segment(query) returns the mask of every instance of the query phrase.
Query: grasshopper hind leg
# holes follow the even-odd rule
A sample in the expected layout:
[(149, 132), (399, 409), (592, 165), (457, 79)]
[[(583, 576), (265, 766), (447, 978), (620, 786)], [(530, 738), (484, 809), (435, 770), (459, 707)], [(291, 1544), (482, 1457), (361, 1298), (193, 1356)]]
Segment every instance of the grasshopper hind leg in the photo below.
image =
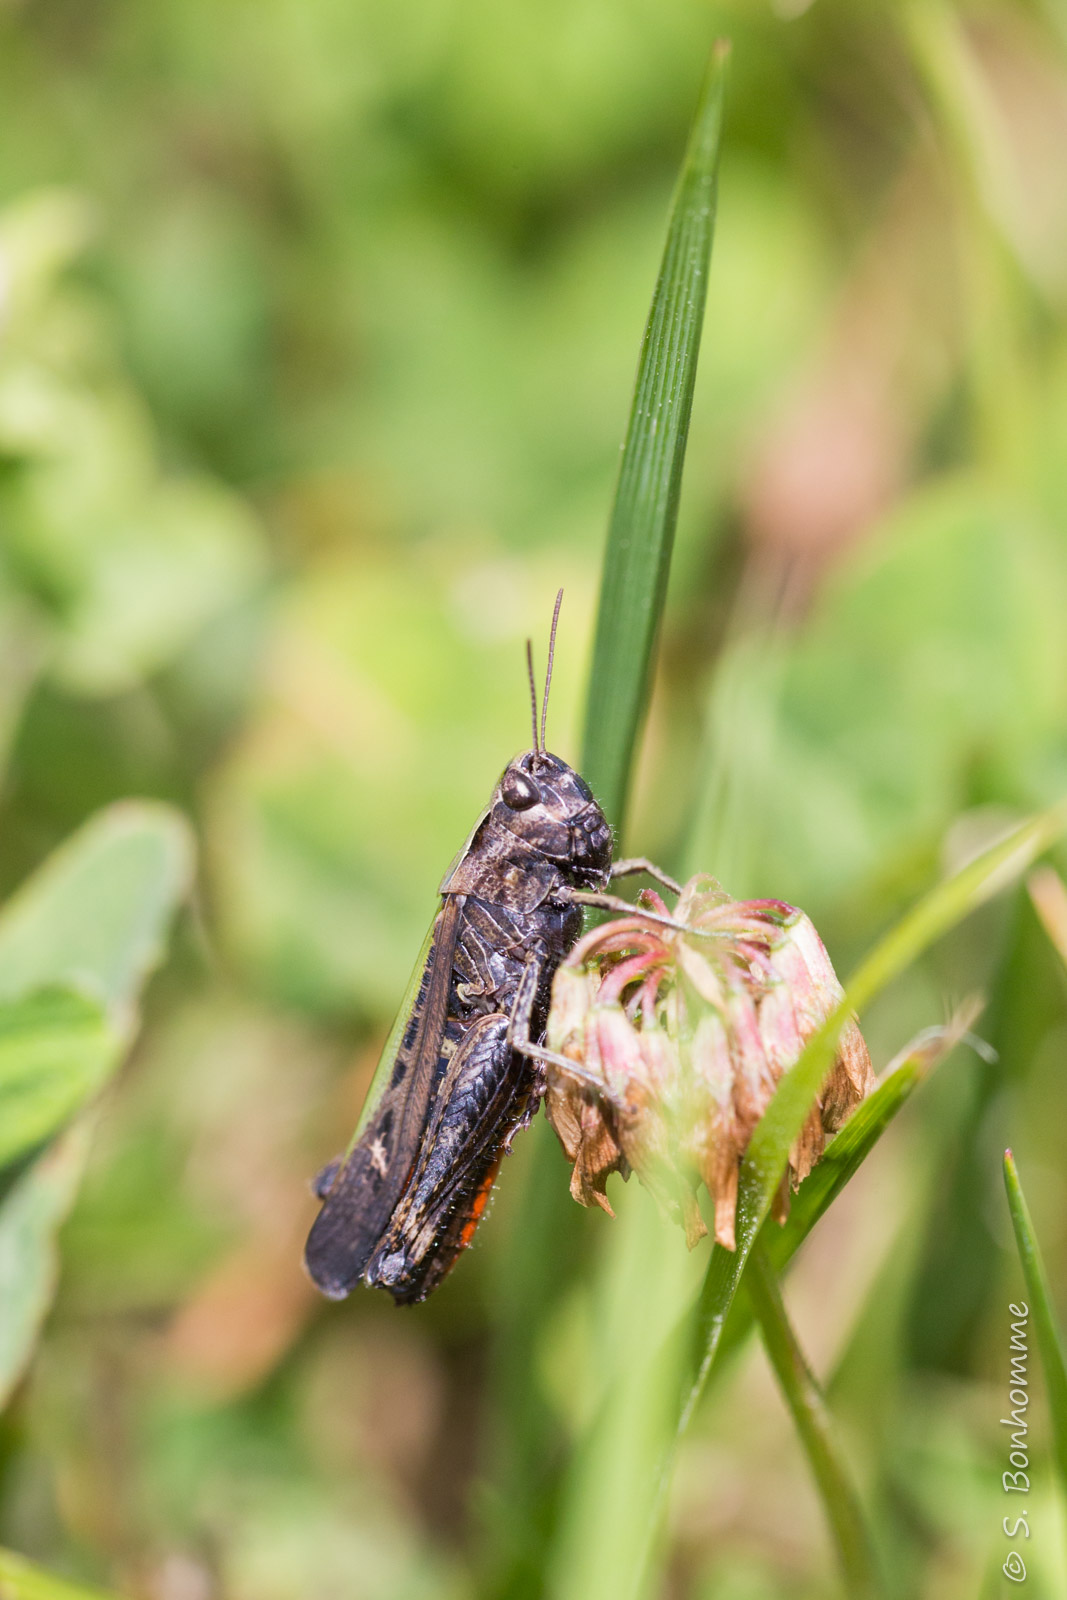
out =
[(422, 1301), (452, 1267), (463, 1249), (469, 1244), (489, 1198), (499, 1164), (514, 1130), (525, 1114), (532, 1074), (524, 1061), (519, 1072), (508, 1039), (508, 1017), (497, 1012), (478, 1019), (452, 1059), (421, 1154), (390, 1225), (367, 1264), (364, 1279), (369, 1286), (386, 1287), (398, 1304)]
[(629, 1109), (609, 1088), (600, 1075), (582, 1064), (546, 1048), (531, 1038), (531, 1024), (535, 999), (540, 978), (540, 966), (531, 958), (520, 982), (508, 1027), (508, 1042), (516, 1052), (527, 1057), (536, 1069), (535, 1085), (539, 1099), (544, 1093), (547, 1067), (551, 1066), (622, 1111)]

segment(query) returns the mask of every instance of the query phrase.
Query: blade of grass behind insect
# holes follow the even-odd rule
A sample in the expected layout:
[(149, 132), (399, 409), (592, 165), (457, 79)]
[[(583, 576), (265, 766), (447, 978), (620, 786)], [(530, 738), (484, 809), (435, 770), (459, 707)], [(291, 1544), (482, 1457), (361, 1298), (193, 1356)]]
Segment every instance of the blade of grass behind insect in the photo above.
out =
[(1053, 1453), (1062, 1492), (1067, 1497), (1067, 1368), (1062, 1337), (1057, 1322), (1046, 1271), (1012, 1153), (1009, 1149), (1004, 1156), (1003, 1165), (1009, 1208), (1033, 1318), (1036, 1340), (1044, 1374), (1052, 1427)]
[[(614, 828), (622, 828), (634, 756), (649, 692), (655, 646), (666, 592), (703, 320), (714, 223), (727, 45), (720, 41), (713, 50), (674, 199), (662, 261), (641, 348), (635, 390), (607, 538), (587, 703), (581, 768)], [(534, 1592), (558, 1486), (551, 1418), (531, 1374), (538, 1335), (555, 1301), (545, 1285), (569, 1281), (565, 1265), (578, 1222), (555, 1139), (536, 1129), (523, 1213), (531, 1222), (510, 1243), (506, 1288), (501, 1286), (500, 1372), (496, 1407), (507, 1435), (497, 1447), (491, 1492), (509, 1508), (515, 1527), (510, 1551), (494, 1553), (490, 1564), (512, 1568), (493, 1585), (494, 1594), (517, 1596)]]
[(654, 651), (666, 592), (701, 337), (715, 218), (717, 177), (728, 44), (721, 40), (714, 48), (674, 202), (663, 258), (643, 341), (633, 401), (608, 532), (586, 713), (581, 769), (615, 828), (623, 824), (634, 754), (649, 693)]

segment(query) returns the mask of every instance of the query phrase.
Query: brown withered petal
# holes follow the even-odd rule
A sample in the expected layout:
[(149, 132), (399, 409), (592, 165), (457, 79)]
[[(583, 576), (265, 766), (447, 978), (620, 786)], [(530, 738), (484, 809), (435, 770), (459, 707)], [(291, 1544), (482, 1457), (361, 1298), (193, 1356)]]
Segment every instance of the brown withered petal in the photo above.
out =
[[(685, 884), (673, 916), (687, 932), (642, 920), (640, 910), (588, 932), (556, 974), (547, 1033), (548, 1049), (575, 1062), (603, 1084), (603, 1091), (551, 1064), (546, 1069), (546, 1112), (572, 1165), (571, 1193), (578, 1202), (611, 1210), (604, 1190), (609, 1174), (634, 1170), (665, 1213), (682, 1222), (690, 1248), (707, 1232), (696, 1195), (702, 1182), (713, 1205), (715, 1239), (733, 1250), (740, 1163), (750, 1138), (780, 1079), (842, 998), (842, 990), (816, 928), (803, 913), (781, 901), (734, 902), (714, 879), (700, 875)], [(843, 1031), (833, 1067), (790, 1153), (789, 1168), (772, 1210), (781, 1220), (787, 1212), (789, 1193), (820, 1158), (826, 1142), (875, 1083), (864, 1039), (854, 1019)], [(658, 912), (666, 910), (658, 895), (645, 896)]]
[(871, 1092), (877, 1084), (866, 1043), (856, 1021), (851, 1020), (842, 1032), (833, 1071), (828, 1079), (821, 1096), (823, 1127), (829, 1133), (837, 1132), (857, 1104)]
[[(571, 1194), (580, 1205), (599, 1205), (610, 1215), (614, 1214), (605, 1194), (606, 1178), (615, 1170), (628, 1177), (625, 1158), (605, 1116), (604, 1103), (577, 1080), (557, 1071), (547, 1079), (545, 1098), (546, 1113), (572, 1165)], [(556, 973), (558, 982), (554, 987), (552, 1048), (593, 1070), (603, 1072), (597, 1032), (588, 1026), (599, 981), (595, 973), (570, 968)], [(637, 1055), (641, 1046), (634, 1040)]]
[(615, 1215), (605, 1193), (606, 1178), (615, 1170), (628, 1177), (626, 1162), (598, 1104), (590, 1097), (588, 1091), (571, 1080), (564, 1080), (558, 1073), (547, 1086), (545, 1100), (546, 1113), (572, 1166), (570, 1189), (573, 1198), (582, 1205), (598, 1205), (610, 1215)]

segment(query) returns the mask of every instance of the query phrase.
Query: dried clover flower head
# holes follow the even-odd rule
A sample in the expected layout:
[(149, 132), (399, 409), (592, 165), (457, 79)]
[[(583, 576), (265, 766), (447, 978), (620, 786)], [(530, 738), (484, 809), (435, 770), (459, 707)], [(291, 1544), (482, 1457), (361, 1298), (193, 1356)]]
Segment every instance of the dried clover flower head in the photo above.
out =
[[(780, 901), (733, 901), (713, 878), (698, 875), (685, 886), (672, 916), (686, 931), (645, 920), (638, 911), (595, 928), (581, 939), (555, 976), (546, 1044), (582, 1069), (582, 1079), (548, 1065), (545, 1110), (572, 1164), (571, 1193), (578, 1202), (611, 1210), (604, 1191), (608, 1173), (635, 1171), (665, 1211), (682, 1220), (690, 1247), (707, 1231), (697, 1203), (697, 1186), (702, 1180), (714, 1202), (716, 1240), (733, 1250), (739, 1166), (751, 1135), (781, 1078), (844, 994), (814, 925), (803, 912)], [(854, 1019), (845, 1026), (832, 1070), (790, 1154), (788, 1175), (775, 1212), (784, 1217), (789, 1195), (820, 1157), (826, 1142), (875, 1083), (866, 1044)], [(641, 901), (662, 915), (669, 914), (659, 895), (646, 891)]]

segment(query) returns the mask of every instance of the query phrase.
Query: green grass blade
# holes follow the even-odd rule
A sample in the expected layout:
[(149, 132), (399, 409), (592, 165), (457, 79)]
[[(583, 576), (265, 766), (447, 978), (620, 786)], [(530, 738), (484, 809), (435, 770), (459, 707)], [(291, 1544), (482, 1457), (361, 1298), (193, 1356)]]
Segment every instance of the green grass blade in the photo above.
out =
[(99, 1590), (86, 1588), (56, 1577), (12, 1552), (0, 1548), (0, 1600), (115, 1600)]
[(666, 591), (703, 321), (715, 218), (717, 177), (728, 45), (719, 41), (713, 52), (674, 202), (664, 254), (642, 346), (635, 391), (608, 533), (587, 705), (582, 769), (613, 825), (622, 827), (633, 756), (648, 695), (654, 649)]
[[(858, 1170), (914, 1091), (955, 1047), (975, 1013), (969, 1006), (951, 1026), (934, 1030), (913, 1043), (886, 1072), (877, 1089), (858, 1106), (794, 1196), (787, 1221), (782, 1226), (766, 1220), (761, 1231), (760, 1244), (774, 1270), (781, 1274), (813, 1228)], [(735, 1300), (727, 1319), (712, 1367), (712, 1374), (721, 1369), (749, 1335), (753, 1321), (753, 1307), (744, 1297)]]
[(1003, 1163), (1008, 1202), (1035, 1328), (1036, 1340), (1044, 1374), (1052, 1426), (1053, 1454), (1063, 1493), (1067, 1497), (1067, 1367), (1062, 1339), (1055, 1315), (1048, 1278), (1012, 1153), (1009, 1149), (1005, 1153)]
[[(655, 643), (666, 590), (703, 318), (713, 231), (727, 46), (720, 42), (712, 54), (675, 195), (664, 253), (640, 353), (636, 386), (606, 546), (587, 706), (581, 768), (611, 822), (619, 828), (624, 814), (632, 764), (650, 684)], [(529, 1223), (512, 1247), (500, 1312), (498, 1406), (508, 1423), (491, 1477), (515, 1525), (514, 1547), (500, 1564), (512, 1570), (497, 1586), (498, 1594), (528, 1593), (526, 1573), (537, 1570), (552, 1529), (558, 1485), (555, 1426), (530, 1375), (538, 1333), (551, 1300), (544, 1287), (565, 1278), (578, 1226), (556, 1140), (539, 1128), (522, 1212)]]
[(756, 1242), (749, 1260), (746, 1282), (765, 1347), (807, 1457), (824, 1507), (841, 1566), (846, 1594), (853, 1600), (871, 1600), (883, 1592), (876, 1565), (873, 1544), (858, 1495), (841, 1456), (825, 1401), (797, 1340), (783, 1302), (777, 1278), (761, 1240)]
[(797, 1192), (784, 1226), (766, 1226), (765, 1242), (770, 1259), (778, 1270), (794, 1255), (810, 1231), (861, 1166), (906, 1101), (937, 1064), (958, 1041), (948, 1030), (938, 1030), (939, 1037), (917, 1043), (887, 1075), (868, 1099), (860, 1104)]

